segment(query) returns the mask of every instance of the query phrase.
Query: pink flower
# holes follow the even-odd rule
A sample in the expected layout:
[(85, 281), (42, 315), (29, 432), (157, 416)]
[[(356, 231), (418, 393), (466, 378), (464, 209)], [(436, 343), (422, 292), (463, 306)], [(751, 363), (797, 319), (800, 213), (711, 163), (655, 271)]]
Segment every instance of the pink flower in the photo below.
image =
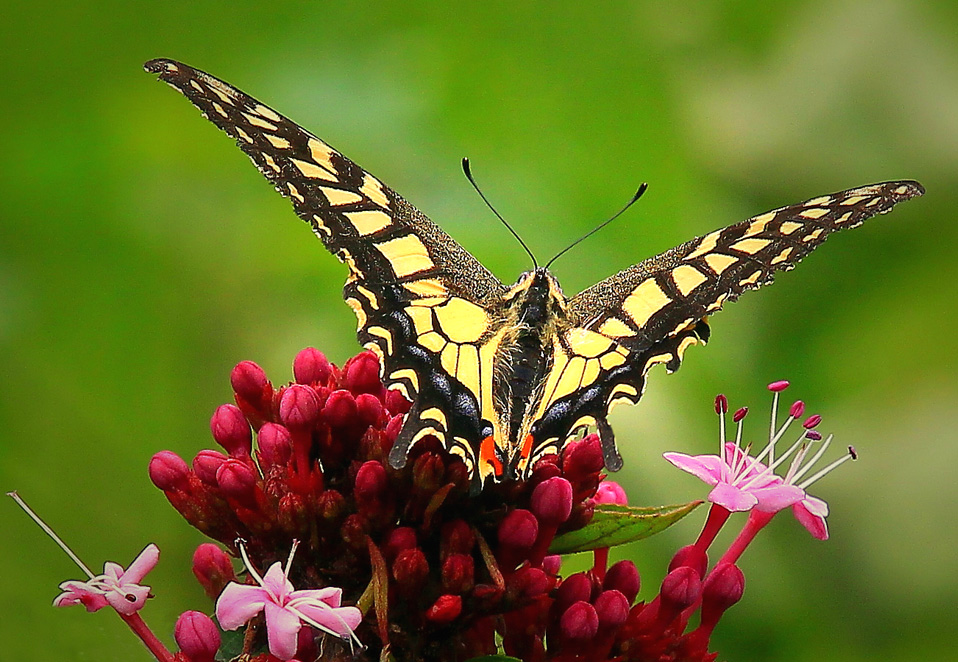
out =
[[(813, 446), (821, 441), (821, 435), (813, 430), (821, 421), (821, 416), (813, 415), (803, 423), (801, 436), (779, 458), (775, 457), (775, 447), (793, 422), (803, 414), (805, 407), (804, 402), (796, 401), (790, 408), (788, 417), (780, 427), (777, 421), (777, 411), (780, 392), (787, 388), (789, 383), (783, 381), (770, 384), (768, 388), (774, 393), (768, 445), (754, 458), (741, 445), (743, 415), (734, 417), (738, 425), (734, 442), (726, 442), (725, 417), (727, 406), (719, 406), (720, 401), (724, 403), (724, 395), (717, 399), (716, 411), (720, 417), (720, 455), (689, 456), (679, 453), (666, 453), (665, 458), (681, 469), (694, 475), (713, 486), (707, 500), (732, 511), (757, 511), (773, 514), (790, 506), (796, 518), (815, 537), (824, 541), (828, 536), (826, 521), (828, 507), (824, 501), (807, 494), (806, 488), (847, 460), (857, 458), (851, 446), (848, 453), (806, 479), (801, 480), (826, 452), (832, 440), (830, 435), (809, 461), (804, 461)], [(794, 454), (784, 478), (775, 474), (774, 470)]]
[(243, 560), (258, 586), (229, 582), (216, 603), (216, 616), (222, 628), (232, 631), (245, 624), (264, 610), (270, 654), (282, 660), (290, 660), (296, 655), (298, 635), (303, 623), (345, 639), (355, 639), (353, 632), (362, 620), (362, 613), (355, 607), (340, 607), (342, 589), (334, 588), (295, 590), (287, 575), (289, 566), (284, 570), (280, 562), (273, 563), (263, 578), (254, 570), (241, 545)]
[(149, 544), (135, 559), (125, 571), (118, 563), (105, 562), (103, 574), (96, 576), (85, 582), (71, 581), (61, 583), (60, 588), (64, 592), (54, 600), (54, 606), (60, 607), (81, 604), (89, 611), (96, 611), (108, 605), (112, 606), (119, 613), (127, 616), (135, 613), (143, 607), (150, 594), (150, 587), (138, 584), (157, 563), (159, 558), (159, 548), (154, 544)]
[(775, 512), (801, 501), (805, 496), (804, 490), (787, 484), (768, 467), (748, 455), (733, 443), (723, 444), (722, 456), (710, 455), (689, 456), (681, 453), (667, 453), (663, 456), (677, 467), (696, 476), (713, 487), (707, 499), (733, 512), (756, 509), (768, 512)]

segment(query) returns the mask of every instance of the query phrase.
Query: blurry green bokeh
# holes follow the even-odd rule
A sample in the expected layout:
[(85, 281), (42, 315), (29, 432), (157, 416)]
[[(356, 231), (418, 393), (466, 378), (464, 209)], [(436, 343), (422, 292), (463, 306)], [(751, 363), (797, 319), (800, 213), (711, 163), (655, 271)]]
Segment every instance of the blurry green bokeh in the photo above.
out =
[[(190, 556), (202, 537), (185, 525), (145, 476), (151, 454), (169, 448), (188, 458), (210, 444), (207, 417), (230, 396), (228, 372), (239, 359), (256, 359), (278, 383), (288, 380), (294, 352), (312, 344), (340, 363), (357, 350), (354, 318), (338, 296), (345, 272), (235, 148), (182, 98), (141, 71), (141, 62), (160, 55), (181, 59), (234, 83), (314, 131), (402, 193), (510, 283), (529, 261), (464, 181), (457, 162), (467, 154), (485, 191), (541, 257), (552, 254), (619, 208), (643, 180), (651, 189), (628, 214), (559, 262), (554, 269), (569, 294), (646, 256), (755, 213), (839, 189), (894, 178), (919, 178), (929, 193), (852, 233), (836, 236), (794, 272), (716, 316), (709, 349), (694, 348), (675, 377), (656, 370), (643, 403), (613, 416), (627, 466), (619, 476), (636, 504), (674, 503), (702, 496), (702, 486), (660, 460), (667, 449), (710, 453), (716, 436), (710, 398), (720, 390), (764, 419), (767, 381), (787, 377), (841, 444), (855, 444), (863, 458), (815, 487), (831, 504), (832, 541), (817, 543), (788, 517), (781, 517), (742, 559), (749, 584), (745, 599), (725, 617), (713, 641), (723, 660), (890, 661), (952, 659), (957, 642), (958, 536), (956, 325), (958, 318), (958, 5), (951, 1), (623, 2), (576, 3), (316, 2), (6, 3), (0, 13), (0, 378), (0, 489), (18, 489), (94, 567), (109, 559), (126, 563), (151, 540), (163, 548), (162, 562), (149, 578), (157, 596), (143, 614), (166, 640), (179, 611), (211, 608), (190, 575)], [(10, 502), (0, 502), (0, 660), (146, 660), (146, 652), (113, 615), (49, 608), (58, 583), (80, 573)], [(704, 509), (661, 536), (626, 550), (643, 570), (644, 596), (654, 594), (672, 550), (694, 538)], [(759, 440), (766, 424), (751, 419), (750, 435)]]

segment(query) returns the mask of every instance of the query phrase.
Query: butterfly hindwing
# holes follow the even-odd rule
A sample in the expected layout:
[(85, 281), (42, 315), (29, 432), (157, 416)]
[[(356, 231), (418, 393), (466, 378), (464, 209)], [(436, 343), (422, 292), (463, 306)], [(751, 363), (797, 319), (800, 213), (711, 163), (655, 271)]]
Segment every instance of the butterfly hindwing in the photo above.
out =
[(402, 464), (407, 447), (426, 434), (437, 434), (451, 450), (473, 465), (478, 451), (470, 441), (487, 431), (481, 414), (491, 412), (491, 351), (484, 343), (495, 338), (496, 315), (490, 315), (505, 288), (490, 271), (411, 204), (332, 147), (282, 115), (225, 82), (181, 63), (163, 59), (151, 61), (144, 66), (187, 97), (207, 118), (231, 137), (282, 195), (290, 199), (297, 214), (308, 223), (327, 249), (350, 267), (343, 297), (357, 315), (359, 341), (382, 357), (384, 381), (415, 402), (397, 443), (393, 464)]

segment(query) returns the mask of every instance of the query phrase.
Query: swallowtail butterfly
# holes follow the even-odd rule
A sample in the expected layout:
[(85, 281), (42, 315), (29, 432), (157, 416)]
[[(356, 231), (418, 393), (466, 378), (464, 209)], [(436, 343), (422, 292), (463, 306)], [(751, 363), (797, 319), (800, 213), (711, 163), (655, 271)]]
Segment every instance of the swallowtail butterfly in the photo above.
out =
[(616, 471), (622, 464), (607, 417), (615, 403), (639, 401), (650, 366), (662, 363), (670, 373), (678, 368), (686, 348), (709, 339), (708, 316), (745, 292), (771, 282), (774, 272), (790, 269), (835, 231), (857, 226), (870, 217), (925, 192), (917, 181), (884, 182), (827, 195), (768, 212), (699, 237), (626, 269), (569, 298), (564, 295), (555, 277), (544, 267), (523, 273), (514, 285), (504, 285), (474, 257), (402, 197), (311, 133), (239, 90), (203, 72), (171, 60), (157, 58), (144, 66), (186, 96), (207, 118), (230, 136), (308, 224), (328, 250), (349, 266), (343, 297), (358, 317), (358, 340), (380, 357), (384, 382), (413, 401), (389, 456), (392, 466), (402, 467), (413, 444), (434, 434), (449, 451), (463, 458), (477, 486), (490, 479), (523, 479), (538, 458), (562, 447), (573, 434), (588, 426), (598, 428), (607, 469)]

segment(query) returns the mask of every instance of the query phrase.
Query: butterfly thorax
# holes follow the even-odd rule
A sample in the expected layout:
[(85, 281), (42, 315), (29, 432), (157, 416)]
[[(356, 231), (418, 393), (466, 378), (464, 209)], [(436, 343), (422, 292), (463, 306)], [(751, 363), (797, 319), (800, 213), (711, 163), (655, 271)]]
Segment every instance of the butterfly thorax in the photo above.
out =
[(543, 396), (543, 386), (552, 367), (552, 347), (558, 328), (565, 324), (566, 312), (566, 300), (556, 279), (543, 267), (521, 275), (514, 286), (507, 291), (503, 298), (508, 330), (496, 351), (493, 382), (494, 406), (498, 420), (498, 431), (503, 438), (496, 440), (509, 474), (521, 473), (528, 459), (529, 446), (526, 442), (534, 422), (534, 414)]

